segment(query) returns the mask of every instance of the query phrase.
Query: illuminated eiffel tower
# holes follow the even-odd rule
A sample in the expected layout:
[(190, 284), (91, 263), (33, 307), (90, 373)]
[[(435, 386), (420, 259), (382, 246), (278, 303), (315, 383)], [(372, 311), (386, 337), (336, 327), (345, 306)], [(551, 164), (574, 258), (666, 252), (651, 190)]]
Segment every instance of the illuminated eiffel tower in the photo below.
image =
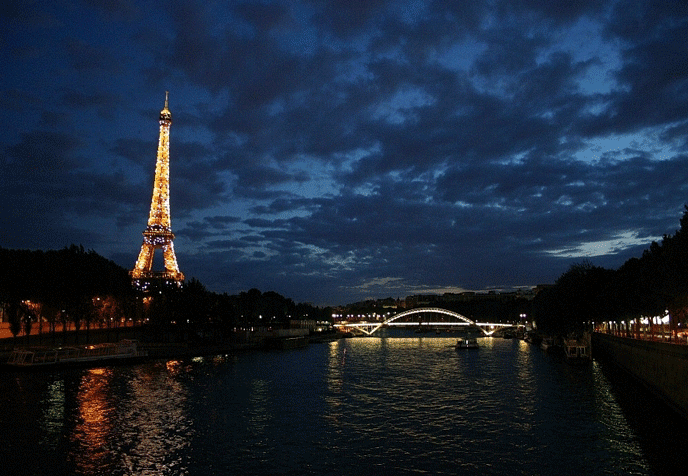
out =
[[(159, 119), (160, 131), (153, 192), (150, 212), (147, 227), (143, 233), (143, 243), (135, 267), (130, 273), (134, 286), (140, 289), (145, 289), (154, 281), (166, 284), (174, 284), (181, 285), (185, 277), (179, 270), (173, 246), (174, 235), (171, 230), (169, 195), (169, 134), (171, 123), (171, 113), (168, 107), (168, 93), (166, 92), (165, 104)], [(165, 270), (157, 272), (152, 270), (154, 256), (156, 249), (162, 249)]]

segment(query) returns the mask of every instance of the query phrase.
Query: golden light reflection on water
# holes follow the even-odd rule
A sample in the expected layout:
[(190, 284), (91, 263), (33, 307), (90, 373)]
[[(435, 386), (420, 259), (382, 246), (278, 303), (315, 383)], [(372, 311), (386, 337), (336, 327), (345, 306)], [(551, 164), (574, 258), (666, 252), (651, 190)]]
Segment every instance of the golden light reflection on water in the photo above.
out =
[(594, 396), (596, 403), (593, 407), (599, 419), (604, 425), (604, 430), (599, 433), (609, 433), (604, 437), (609, 443), (612, 449), (621, 453), (634, 455), (640, 459), (642, 451), (638, 443), (618, 401), (607, 379), (603, 374), (600, 366), (598, 362), (592, 362), (592, 375), (596, 383), (593, 387), (595, 391)]
[(269, 405), (269, 382), (261, 379), (253, 379), (250, 384), (250, 391), (248, 401), (249, 405), (247, 417), (248, 427), (249, 431), (254, 435), (260, 435), (264, 433), (271, 416), (273, 410)]
[[(325, 398), (328, 410), (325, 416), (334, 431), (340, 431), (340, 427), (347, 427), (350, 421), (362, 418), (371, 418), (368, 414), (369, 409), (379, 407), (381, 402), (401, 400), (415, 401), (416, 409), (430, 403), (424, 399), (435, 381), (443, 380), (449, 375), (459, 375), (464, 369), (457, 362), (455, 347), (456, 339), (452, 337), (428, 338), (427, 337), (369, 337), (335, 341), (329, 344), (328, 362), (326, 375), (327, 391)], [(382, 381), (377, 379), (377, 369), (389, 369)], [(422, 359), (422, 364), (419, 357), (429, 353), (440, 358)], [(455, 395), (454, 403), (468, 396)], [(422, 373), (422, 380), (417, 378)]]
[[(455, 351), (456, 336), (444, 336), (436, 337), (369, 337), (338, 341), (329, 344), (327, 375), (326, 379), (328, 391), (324, 398), (329, 409), (325, 417), (336, 431), (354, 421), (374, 421), (382, 416), (373, 414), (373, 409), (386, 407), (389, 402), (404, 402), (405, 407), (421, 414), (435, 415), (436, 421), (427, 420), (419, 423), (423, 427), (443, 424), (444, 420), (481, 411), (503, 413), (503, 381), (511, 376), (515, 399), (509, 404), (517, 407), (519, 418), (511, 420), (527, 434), (532, 428), (531, 419), (536, 411), (534, 397), (537, 388), (533, 371), (532, 348), (525, 342), (486, 338), (479, 339), (480, 350)], [(400, 411), (399, 419), (410, 419), (409, 414)], [(386, 414), (387, 424), (393, 424), (392, 414)], [(510, 369), (501, 369), (502, 362), (509, 362)], [(378, 369), (385, 369), (384, 373), (378, 375)], [(474, 398), (479, 392), (481, 399)], [(504, 354), (504, 359), (496, 356)], [(438, 394), (439, 388), (445, 389)]]
[(130, 381), (130, 397), (123, 401), (119, 411), (119, 424), (118, 453), (122, 455), (122, 463), (128, 470), (130, 474), (145, 475), (179, 475), (188, 473), (187, 463), (183, 455), (189, 446), (193, 433), (193, 422), (188, 413), (188, 391), (183, 382), (185, 367), (178, 360), (165, 363), (166, 372), (154, 367), (143, 366), (135, 368)]
[(189, 368), (189, 366), (184, 364), (181, 360), (170, 360), (165, 363), (165, 366), (168, 372), (172, 375), (178, 375), (183, 372)]
[(42, 401), (43, 412), (41, 420), (42, 435), (41, 444), (51, 447), (57, 447), (64, 428), (65, 410), (65, 392), (63, 379), (56, 379), (49, 384), (43, 403)]
[[(514, 340), (480, 339), (481, 349), (473, 352), (455, 351), (455, 337), (380, 339), (347, 339), (291, 353), (244, 354), (216, 367), (224, 359), (210, 358), (163, 362), (90, 371), (72, 370), (6, 379), (8, 383), (21, 385), (11, 403), (19, 416), (1, 428), (35, 460), (34, 469), (16, 457), (18, 445), (9, 440), (0, 459), (0, 474), (115, 474), (119, 475), (254, 474), (357, 474), (361, 472), (435, 474), (475, 473), (506, 474), (652, 474), (644, 466), (643, 450), (617, 402), (618, 396), (600, 374), (595, 363), (590, 367), (570, 366), (533, 346)], [(41, 418), (40, 432), (23, 431)]]
[(115, 410), (108, 400), (112, 370), (104, 368), (87, 370), (81, 378), (77, 400), (78, 413), (74, 430), (71, 437), (74, 444), (72, 456), (76, 467), (79, 472), (86, 474), (93, 474), (100, 468), (107, 466), (111, 454), (108, 443), (113, 427), (113, 422)]
[(150, 475), (187, 475), (188, 450), (194, 433), (193, 422), (188, 413), (188, 391), (184, 381), (188, 367), (178, 360), (165, 363), (146, 366), (90, 369), (83, 372), (76, 384), (76, 405), (74, 414), (65, 415), (65, 400), (70, 401), (71, 385), (65, 390), (64, 379), (57, 380), (51, 384), (44, 400), (44, 436), (52, 446), (56, 446), (65, 433), (70, 443), (67, 457), (72, 467), (69, 474), (108, 474), (112, 468), (122, 468), (121, 474)]
[(332, 425), (336, 427), (339, 423), (342, 416), (342, 404), (340, 399), (343, 392), (343, 386), (342, 371), (347, 362), (347, 358), (348, 346), (345, 339), (340, 339), (329, 343), (329, 348), (327, 370), (326, 378), (327, 392), (325, 396), (325, 400), (328, 406), (328, 411), (325, 415), (325, 418), (330, 421)]
[[(539, 351), (539, 349), (534, 349), (532, 345), (523, 340), (518, 340), (518, 352), (516, 355), (516, 386), (518, 390), (516, 394), (517, 407), (519, 411), (519, 418), (513, 420), (513, 424), (518, 427), (525, 433), (533, 431), (533, 423), (532, 419), (536, 413), (535, 400), (535, 395), (538, 390), (538, 383), (534, 372), (533, 361), (533, 351)], [(528, 442), (521, 443), (527, 446)]]

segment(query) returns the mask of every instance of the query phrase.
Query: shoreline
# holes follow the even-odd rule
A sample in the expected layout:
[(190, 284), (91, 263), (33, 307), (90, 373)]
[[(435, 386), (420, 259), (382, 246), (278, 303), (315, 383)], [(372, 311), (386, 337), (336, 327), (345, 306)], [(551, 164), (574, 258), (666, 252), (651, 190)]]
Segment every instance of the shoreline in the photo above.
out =
[[(303, 336), (299, 338), (289, 337), (278, 338), (255, 335), (240, 340), (236, 335), (224, 342), (174, 342), (174, 332), (156, 333), (143, 327), (129, 327), (127, 328), (90, 330), (88, 342), (85, 330), (62, 333), (25, 336), (0, 339), (0, 368), (4, 371), (12, 371), (39, 370), (35, 367), (19, 368), (7, 365), (7, 361), (14, 350), (29, 349), (45, 349), (65, 347), (79, 347), (103, 343), (116, 343), (124, 339), (138, 340), (138, 348), (148, 354), (127, 362), (123, 362), (119, 364), (130, 364), (165, 359), (189, 358), (261, 350), (285, 350), (306, 347), (310, 344), (325, 343), (347, 337), (338, 331), (321, 335)], [(81, 367), (94, 367), (112, 365), (111, 361), (105, 362), (92, 361), (85, 365), (74, 365)], [(70, 367), (70, 364), (39, 367), (42, 370)]]

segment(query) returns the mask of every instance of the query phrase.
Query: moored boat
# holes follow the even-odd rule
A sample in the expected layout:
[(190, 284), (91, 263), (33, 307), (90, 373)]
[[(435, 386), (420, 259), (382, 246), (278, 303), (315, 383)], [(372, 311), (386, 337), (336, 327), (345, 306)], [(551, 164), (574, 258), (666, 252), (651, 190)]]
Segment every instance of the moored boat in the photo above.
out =
[(139, 359), (147, 356), (147, 352), (139, 350), (137, 341), (128, 339), (115, 343), (106, 343), (81, 347), (37, 348), (15, 349), (11, 354), (5, 366), (13, 368), (25, 368), (23, 369), (76, 365), (93, 365), (131, 361)]
[(585, 363), (591, 360), (590, 346), (585, 343), (579, 341), (575, 339), (570, 339), (565, 341), (565, 345), (564, 347), (565, 351), (566, 361), (570, 363)]
[(541, 349), (546, 351), (551, 349), (554, 345), (554, 339), (549, 337), (544, 337), (546, 338), (543, 338), (540, 345)]
[(455, 348), (458, 350), (465, 349), (478, 349), (479, 347), (477, 339), (473, 338), (466, 338), (458, 340), (457, 341)]
[(534, 332), (526, 332), (524, 340), (527, 342), (534, 345), (540, 346), (540, 345), (542, 341), (542, 336)]

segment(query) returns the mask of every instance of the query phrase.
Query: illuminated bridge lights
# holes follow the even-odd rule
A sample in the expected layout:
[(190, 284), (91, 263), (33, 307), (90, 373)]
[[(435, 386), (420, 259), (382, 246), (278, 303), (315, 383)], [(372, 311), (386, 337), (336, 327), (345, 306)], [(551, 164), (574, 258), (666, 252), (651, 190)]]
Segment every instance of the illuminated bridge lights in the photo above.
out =
[[(335, 326), (343, 329), (354, 328), (359, 330), (368, 335), (372, 335), (379, 329), (384, 326), (395, 326), (434, 327), (441, 326), (445, 327), (466, 326), (471, 326), (479, 328), (485, 336), (491, 336), (497, 329), (505, 327), (514, 327), (514, 324), (506, 323), (494, 323), (473, 321), (458, 313), (440, 308), (416, 308), (391, 316), (381, 322), (374, 322), (370, 323), (366, 322), (346, 323), (335, 324)], [(396, 322), (400, 320), (417, 314), (438, 314), (452, 318), (454, 321), (441, 320), (443, 321), (419, 321), (417, 320)]]

